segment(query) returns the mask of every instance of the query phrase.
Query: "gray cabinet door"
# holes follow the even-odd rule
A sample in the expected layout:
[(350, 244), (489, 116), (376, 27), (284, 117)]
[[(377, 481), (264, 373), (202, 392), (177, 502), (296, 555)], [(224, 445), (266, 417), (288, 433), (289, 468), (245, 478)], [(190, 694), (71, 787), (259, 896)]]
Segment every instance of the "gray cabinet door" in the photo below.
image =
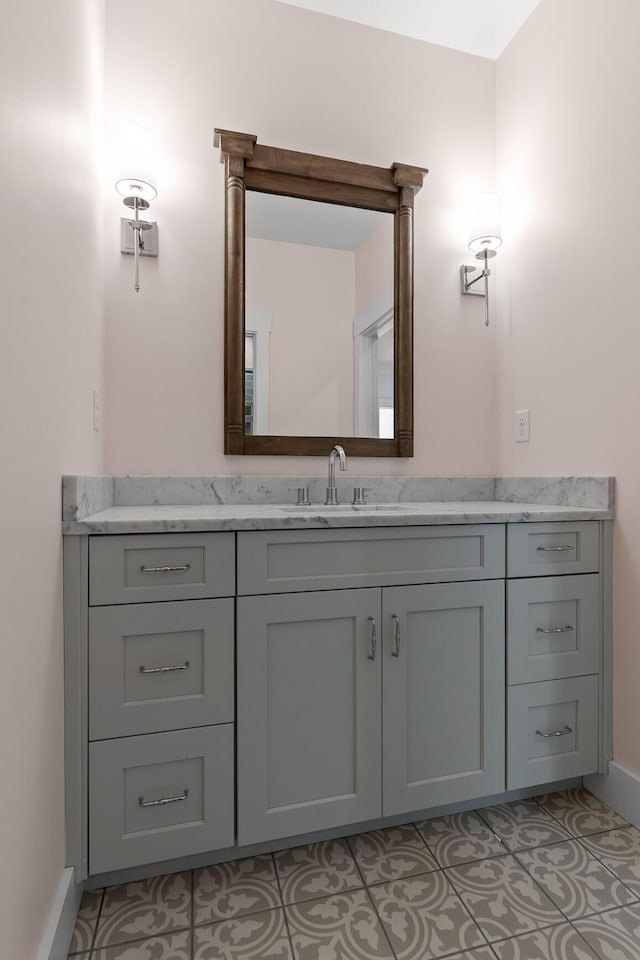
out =
[(365, 589), (239, 598), (237, 608), (237, 751), (238, 841), (240, 845), (315, 831), (381, 816), (380, 737), (381, 670), (380, 663), (380, 589)]
[(387, 816), (434, 807), (500, 792), (505, 788), (505, 692), (504, 581), (492, 581), (390, 588), (383, 590), (383, 626), (385, 637), (383, 657), (383, 814)]

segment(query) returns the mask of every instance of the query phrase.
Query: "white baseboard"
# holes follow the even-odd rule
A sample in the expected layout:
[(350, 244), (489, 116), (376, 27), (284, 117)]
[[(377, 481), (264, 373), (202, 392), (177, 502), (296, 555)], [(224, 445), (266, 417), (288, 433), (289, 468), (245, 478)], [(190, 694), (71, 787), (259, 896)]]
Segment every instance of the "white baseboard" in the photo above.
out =
[(614, 761), (610, 761), (608, 775), (595, 774), (584, 778), (584, 786), (596, 796), (610, 806), (635, 826), (640, 828), (640, 773), (625, 767)]
[(70, 945), (83, 890), (82, 886), (74, 885), (74, 869), (70, 867), (63, 871), (51, 908), (36, 960), (66, 960)]

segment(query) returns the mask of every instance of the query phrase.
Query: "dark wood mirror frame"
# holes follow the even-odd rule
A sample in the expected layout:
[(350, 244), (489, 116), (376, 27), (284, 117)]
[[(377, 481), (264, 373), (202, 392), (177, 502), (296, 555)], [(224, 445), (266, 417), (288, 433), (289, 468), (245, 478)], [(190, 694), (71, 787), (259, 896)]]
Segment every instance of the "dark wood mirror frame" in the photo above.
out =
[[(335, 443), (342, 444), (348, 456), (387, 457), (412, 457), (413, 452), (413, 207), (415, 195), (421, 188), (427, 169), (395, 163), (388, 169), (261, 145), (254, 135), (215, 129), (214, 146), (220, 148), (220, 159), (225, 165), (225, 354), (224, 359), (225, 395), (225, 455), (327, 455)], [(245, 270), (245, 189), (394, 213), (394, 405), (395, 427), (393, 439), (328, 436), (290, 436), (246, 435), (244, 427)]]

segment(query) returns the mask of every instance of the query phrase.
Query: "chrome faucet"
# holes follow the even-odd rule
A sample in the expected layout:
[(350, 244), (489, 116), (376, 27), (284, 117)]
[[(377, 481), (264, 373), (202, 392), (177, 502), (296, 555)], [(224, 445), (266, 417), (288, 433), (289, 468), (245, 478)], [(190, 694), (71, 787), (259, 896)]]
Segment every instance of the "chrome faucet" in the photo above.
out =
[(338, 500), (335, 479), (335, 465), (336, 459), (338, 459), (341, 472), (347, 470), (347, 458), (344, 449), (341, 445), (337, 444), (330, 451), (328, 463), (328, 485), (326, 489), (326, 494), (325, 505), (338, 505)]

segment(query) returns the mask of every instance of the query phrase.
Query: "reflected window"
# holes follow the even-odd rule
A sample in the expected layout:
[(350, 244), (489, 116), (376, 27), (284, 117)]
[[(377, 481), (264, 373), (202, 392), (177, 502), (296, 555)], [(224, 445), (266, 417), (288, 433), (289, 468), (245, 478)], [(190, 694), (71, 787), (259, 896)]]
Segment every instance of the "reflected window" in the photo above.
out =
[(254, 435), (255, 413), (255, 372), (254, 368), (255, 348), (255, 334), (245, 336), (245, 358), (244, 381), (244, 415), (245, 433), (249, 435)]

